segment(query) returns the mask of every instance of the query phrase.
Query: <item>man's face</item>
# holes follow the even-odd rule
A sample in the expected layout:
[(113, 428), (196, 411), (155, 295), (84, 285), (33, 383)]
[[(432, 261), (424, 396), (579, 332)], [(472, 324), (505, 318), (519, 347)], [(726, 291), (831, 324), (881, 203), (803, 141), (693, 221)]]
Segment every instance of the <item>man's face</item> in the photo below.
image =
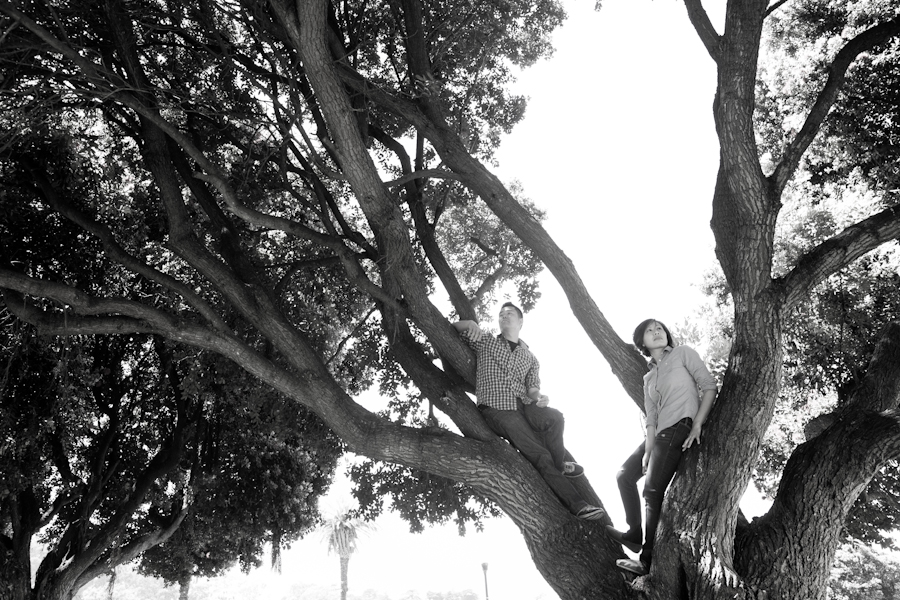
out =
[(511, 307), (503, 307), (499, 314), (499, 324), (501, 331), (513, 331), (517, 333), (522, 327), (523, 320), (515, 309)]

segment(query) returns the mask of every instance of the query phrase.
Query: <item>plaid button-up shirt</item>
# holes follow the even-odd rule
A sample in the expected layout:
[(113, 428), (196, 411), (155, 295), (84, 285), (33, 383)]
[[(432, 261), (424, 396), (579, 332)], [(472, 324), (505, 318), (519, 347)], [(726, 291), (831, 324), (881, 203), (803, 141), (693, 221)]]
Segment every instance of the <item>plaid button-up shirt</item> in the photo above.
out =
[(477, 404), (484, 405), (501, 410), (517, 410), (516, 400), (520, 399), (526, 404), (533, 401), (526, 395), (530, 388), (540, 388), (539, 369), (538, 361), (521, 338), (515, 350), (511, 352), (509, 342), (500, 335), (495, 336), (483, 330), (479, 342), (473, 342), (465, 332), (462, 336), (467, 344), (475, 350), (477, 359), (477, 373), (476, 390)]

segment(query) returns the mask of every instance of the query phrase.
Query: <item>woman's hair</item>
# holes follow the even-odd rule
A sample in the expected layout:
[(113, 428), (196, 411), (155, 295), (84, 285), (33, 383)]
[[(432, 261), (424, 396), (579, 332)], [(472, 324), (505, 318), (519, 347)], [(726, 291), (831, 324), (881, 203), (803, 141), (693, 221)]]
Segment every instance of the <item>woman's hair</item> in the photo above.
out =
[(650, 352), (643, 346), (643, 337), (646, 330), (650, 325), (655, 323), (661, 325), (666, 334), (667, 338), (667, 345), (672, 347), (676, 346), (675, 340), (671, 333), (665, 324), (653, 318), (642, 321), (636, 328), (633, 334), (633, 343), (636, 350), (637, 350), (646, 356), (650, 356)]

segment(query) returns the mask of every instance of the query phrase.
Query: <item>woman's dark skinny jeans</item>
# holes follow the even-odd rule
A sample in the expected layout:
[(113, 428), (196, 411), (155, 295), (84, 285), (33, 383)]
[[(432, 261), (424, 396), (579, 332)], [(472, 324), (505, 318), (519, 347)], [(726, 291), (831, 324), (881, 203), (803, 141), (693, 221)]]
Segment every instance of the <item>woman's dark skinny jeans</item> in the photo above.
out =
[[(640, 560), (649, 567), (651, 562), (654, 542), (665, 492), (675, 474), (682, 455), (682, 445), (690, 433), (692, 422), (691, 418), (686, 418), (657, 434), (649, 462), (643, 492), (646, 514), (646, 533)], [(643, 477), (642, 463), (646, 442), (643, 442), (626, 461), (617, 475), (617, 481), (622, 499), (629, 528), (625, 535), (626, 540), (641, 543), (641, 504), (636, 482)]]

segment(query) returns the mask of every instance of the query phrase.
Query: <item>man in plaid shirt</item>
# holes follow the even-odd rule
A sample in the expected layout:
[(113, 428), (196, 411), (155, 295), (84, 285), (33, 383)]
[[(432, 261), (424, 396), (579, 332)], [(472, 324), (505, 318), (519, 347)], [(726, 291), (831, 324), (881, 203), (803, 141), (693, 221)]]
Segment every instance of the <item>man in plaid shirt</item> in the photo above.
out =
[(561, 411), (548, 407), (549, 397), (540, 393), (539, 362), (519, 336), (523, 323), (522, 311), (509, 301), (501, 307), (499, 319), (501, 333), (495, 337), (481, 330), (475, 321), (459, 321), (453, 325), (476, 353), (477, 359), (476, 395), (478, 408), (493, 431), (511, 442), (513, 446), (535, 466), (550, 487), (571, 512), (584, 519), (597, 520), (605, 516), (605, 510), (587, 503), (567, 478), (582, 476), (583, 468), (576, 463), (565, 461), (566, 453), (563, 442), (564, 419)]

